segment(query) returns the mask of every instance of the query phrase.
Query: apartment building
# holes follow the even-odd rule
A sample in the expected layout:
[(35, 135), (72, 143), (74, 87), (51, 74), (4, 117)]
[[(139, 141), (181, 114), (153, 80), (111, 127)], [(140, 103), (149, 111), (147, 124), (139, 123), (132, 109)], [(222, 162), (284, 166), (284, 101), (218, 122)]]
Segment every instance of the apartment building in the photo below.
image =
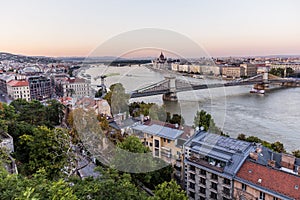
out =
[(53, 95), (53, 93), (51, 81), (50, 79), (44, 76), (29, 76), (27, 79), (29, 83), (29, 87), (30, 91), (31, 100), (41, 100), (39, 101), (45, 100), (51, 98), (51, 95)]
[(58, 75), (54, 77), (55, 91), (58, 96), (63, 97), (69, 96), (76, 97), (81, 97), (90, 96), (91, 94), (91, 88), (90, 83), (88, 80), (76, 77), (70, 77), (67, 75), (64, 74), (60, 76)]
[(222, 69), (222, 74), (224, 77), (231, 78), (239, 78), (245, 76), (245, 69), (244, 67), (236, 66), (223, 66)]
[(11, 98), (15, 100), (16, 99), (26, 99), (24, 100), (29, 101), (31, 99), (30, 95), (29, 82), (25, 80), (11, 80), (11, 81), (7, 83), (7, 95)]
[(240, 169), (235, 178), (234, 185), (234, 199), (241, 200), (247, 199), (248, 200), (254, 200), (258, 199), (263, 200), (285, 200), (300, 199), (300, 159), (288, 154), (281, 154), (273, 152), (271, 150), (264, 147), (258, 147), (255, 152), (251, 152), (249, 157)]
[(185, 126), (185, 127), (158, 121), (156, 120), (150, 120), (146, 122), (132, 127), (132, 133), (140, 138), (144, 145), (149, 147), (153, 153), (153, 157), (158, 157), (169, 163), (176, 164), (176, 161), (178, 161), (177, 165), (181, 169), (181, 162), (183, 151), (183, 145), (187, 139), (193, 135), (195, 131), (191, 127)]
[(245, 76), (247, 77), (251, 77), (257, 75), (257, 68), (254, 64), (248, 63), (242, 63), (244, 64), (240, 64), (240, 67), (244, 68)]
[(184, 144), (184, 160), (185, 188), (190, 199), (201, 200), (209, 199), (226, 200), (233, 199), (233, 181), (234, 177), (248, 156), (250, 152), (254, 151), (253, 144), (243, 141), (241, 141), (231, 138), (205, 132), (199, 131)]
[(7, 83), (13, 80), (15, 80), (15, 75), (11, 74), (0, 74), (0, 91), (6, 94), (7, 94)]

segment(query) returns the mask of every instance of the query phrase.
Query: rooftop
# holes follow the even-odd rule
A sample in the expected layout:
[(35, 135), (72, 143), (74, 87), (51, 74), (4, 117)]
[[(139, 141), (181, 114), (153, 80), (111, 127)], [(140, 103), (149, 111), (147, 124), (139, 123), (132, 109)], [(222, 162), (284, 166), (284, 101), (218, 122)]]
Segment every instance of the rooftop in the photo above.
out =
[[(191, 161), (191, 162), (195, 161), (194, 157), (196, 158), (198, 157), (196, 164), (207, 167), (216, 171), (221, 171), (216, 169), (216, 167), (220, 167), (222, 173), (232, 176), (236, 174), (242, 164), (247, 158), (250, 152), (254, 151), (254, 147), (251, 143), (227, 137), (200, 131), (193, 138), (186, 142), (185, 146), (190, 148), (192, 155), (191, 157), (187, 159), (187, 162)], [(206, 165), (208, 166), (204, 165), (199, 161), (204, 159), (204, 157), (208, 157), (213, 159), (216, 161), (213, 163), (208, 163), (212, 166)]]
[(133, 130), (137, 130), (148, 134), (157, 136), (168, 139), (173, 140), (177, 139), (179, 136), (183, 134), (183, 131), (181, 130), (171, 128), (155, 124), (153, 124), (149, 126), (147, 125), (137, 125), (133, 127)]
[(296, 175), (291, 174), (269, 167), (247, 160), (242, 166), (237, 174), (238, 180), (243, 180), (251, 183), (257, 187), (265, 189), (268, 191), (273, 191), (280, 194), (290, 197), (294, 199), (300, 199), (300, 177)]
[(12, 80), (7, 83), (7, 84), (11, 86), (12, 87), (20, 87), (29, 86), (29, 82), (24, 80)]

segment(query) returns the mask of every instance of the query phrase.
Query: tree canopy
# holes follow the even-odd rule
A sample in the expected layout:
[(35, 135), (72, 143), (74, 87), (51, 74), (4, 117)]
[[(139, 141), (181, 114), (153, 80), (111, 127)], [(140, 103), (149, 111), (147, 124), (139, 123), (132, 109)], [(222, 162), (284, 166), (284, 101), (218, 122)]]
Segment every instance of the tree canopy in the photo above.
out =
[(194, 118), (194, 126), (197, 127), (203, 127), (204, 129), (204, 131), (209, 131), (209, 132), (221, 134), (222, 132), (216, 125), (211, 115), (205, 111), (203, 110), (199, 111), (198, 110)]
[(118, 83), (111, 85), (109, 89), (111, 90), (104, 96), (104, 99), (106, 99), (111, 107), (111, 110), (113, 114), (115, 114), (123, 112), (128, 112), (128, 103), (130, 96), (130, 95), (125, 93), (125, 89), (121, 83)]

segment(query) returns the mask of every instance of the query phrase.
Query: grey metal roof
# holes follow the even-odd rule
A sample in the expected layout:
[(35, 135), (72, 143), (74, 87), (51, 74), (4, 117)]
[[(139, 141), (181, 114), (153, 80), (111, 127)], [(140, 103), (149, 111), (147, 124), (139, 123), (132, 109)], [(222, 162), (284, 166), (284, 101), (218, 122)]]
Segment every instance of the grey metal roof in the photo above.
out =
[(141, 131), (142, 131), (148, 127), (149, 126), (139, 124), (131, 128), (134, 130)]
[(138, 130), (144, 132), (148, 134), (162, 137), (167, 139), (174, 140), (178, 138), (183, 132), (182, 130), (174, 129), (167, 127), (162, 126), (154, 124), (150, 126), (142, 125), (137, 125), (132, 128), (134, 130)]
[(231, 159), (231, 155), (226, 154), (216, 150), (217, 149), (208, 148), (207, 146), (201, 145), (203, 146), (196, 146), (192, 147), (192, 150), (194, 150), (202, 154), (202, 155), (205, 154), (211, 157), (222, 161), (227, 162)]
[(226, 165), (223, 169), (223, 176), (225, 175), (234, 176), (238, 171), (248, 156), (251, 151), (254, 151), (254, 145), (251, 143), (235, 139), (205, 132), (198, 132), (193, 139), (189, 140), (184, 145), (191, 148), (191, 150), (202, 155), (206, 155), (212, 158), (222, 161), (226, 163)]

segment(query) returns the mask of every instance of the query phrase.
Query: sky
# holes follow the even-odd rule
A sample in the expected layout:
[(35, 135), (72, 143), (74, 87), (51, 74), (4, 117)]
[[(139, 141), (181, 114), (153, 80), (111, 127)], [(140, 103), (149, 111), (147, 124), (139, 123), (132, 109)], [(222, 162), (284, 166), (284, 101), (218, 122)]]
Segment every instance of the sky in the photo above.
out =
[[(209, 56), (245, 56), (286, 54), (291, 55), (300, 55), (300, 0), (294, 0), (189, 0), (185, 1), (173, 0), (113, 0), (109, 1), (105, 0), (26, 0), (0, 0), (0, 52), (6, 52), (29, 55), (60, 56), (89, 56), (104, 43), (127, 32), (147, 28), (165, 29), (182, 35), (197, 43)], [(114, 50), (120, 48), (115, 41), (111, 47), (101, 51), (101, 56), (118, 56)], [(172, 41), (167, 37), (170, 43), (179, 48), (183, 45), (177, 40)], [(192, 57), (197, 56), (197, 52), (190, 48), (186, 54)], [(131, 44), (135, 42), (132, 36), (129, 41), (121, 45)]]

